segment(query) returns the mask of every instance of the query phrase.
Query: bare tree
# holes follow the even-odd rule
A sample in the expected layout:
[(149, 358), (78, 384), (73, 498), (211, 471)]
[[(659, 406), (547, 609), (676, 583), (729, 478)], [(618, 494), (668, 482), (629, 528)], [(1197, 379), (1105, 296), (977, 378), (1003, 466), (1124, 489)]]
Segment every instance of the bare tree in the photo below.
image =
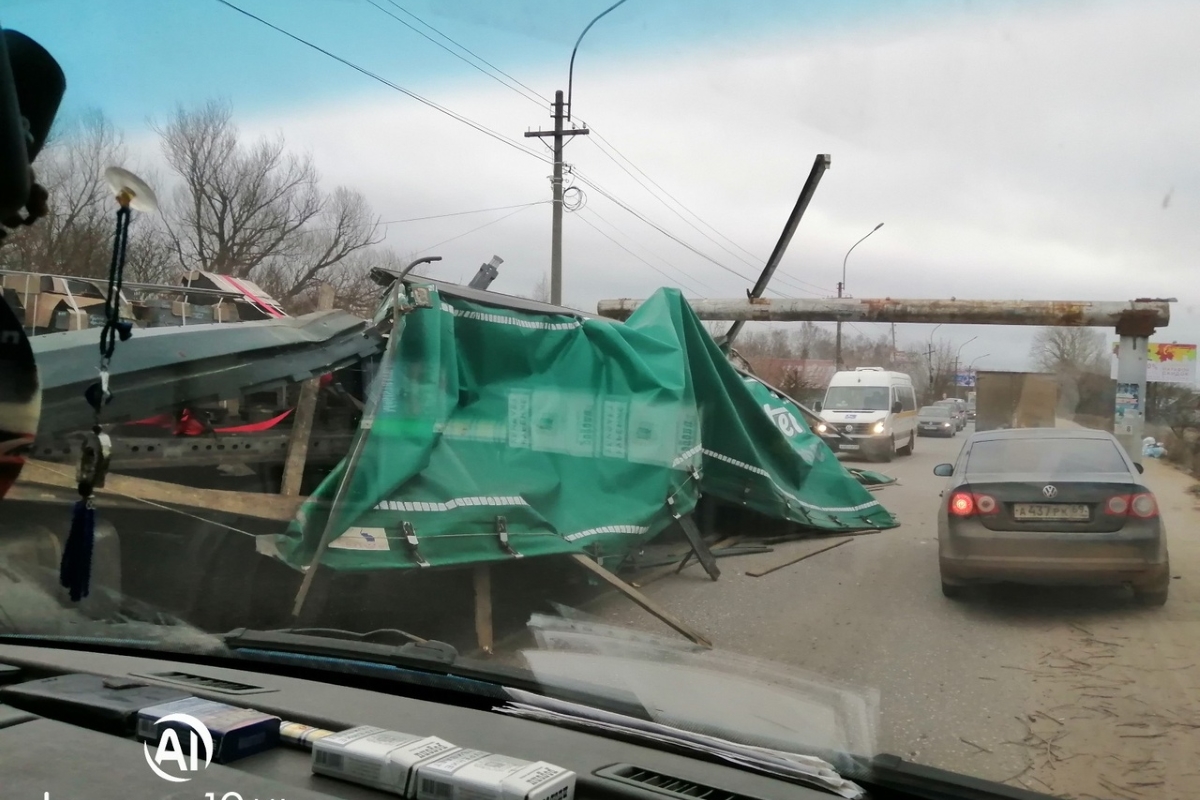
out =
[(548, 277), (545, 273), (542, 273), (529, 296), (529, 299), (545, 303), (549, 303), (551, 299), (551, 295)]
[(180, 108), (167, 124), (158, 129), (168, 164), (181, 180), (164, 214), (164, 226), (178, 264), (185, 269), (199, 268), (257, 281), (282, 302), (290, 305), (325, 280), (346, 281), (331, 274), (354, 254), (379, 242), (379, 222), (360, 193), (341, 187), (328, 194), (320, 190), (318, 173), (310, 157), (287, 153), (282, 137), (248, 144), (242, 142), (228, 106), (216, 101), (192, 110)]
[(1100, 331), (1081, 327), (1042, 327), (1035, 335), (1030, 354), (1038, 368), (1044, 371), (1075, 376), (1084, 373), (1106, 374), (1109, 370), (1110, 357), (1106, 347), (1106, 338)]
[(1085, 398), (1080, 385), (1086, 375), (1108, 374), (1111, 357), (1107, 349), (1105, 336), (1098, 330), (1080, 327), (1045, 327), (1039, 329), (1033, 340), (1030, 353), (1032, 359), (1040, 370), (1056, 374), (1060, 388), (1059, 413), (1072, 417), (1081, 410), (1080, 406)]

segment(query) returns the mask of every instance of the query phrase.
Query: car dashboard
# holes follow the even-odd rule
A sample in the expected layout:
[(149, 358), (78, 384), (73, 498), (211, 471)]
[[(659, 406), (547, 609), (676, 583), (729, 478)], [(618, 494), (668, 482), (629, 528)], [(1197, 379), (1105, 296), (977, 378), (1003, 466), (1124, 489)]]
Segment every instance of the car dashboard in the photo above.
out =
[[(643, 800), (694, 797), (716, 799), (803, 800), (833, 797), (828, 793), (721, 764), (591, 734), (491, 712), (489, 700), (467, 707), (397, 694), (415, 688), (407, 685), (384, 691), (250, 669), (182, 662), (174, 659), (27, 645), (0, 645), (0, 677), (8, 685), (59, 675), (80, 672), (180, 689), (196, 696), (267, 712), (283, 719), (335, 731), (362, 725), (438, 736), (460, 745), (532, 761), (546, 761), (571, 770), (577, 774), (576, 798), (627, 797)], [(5, 800), (123, 800), (137, 798), (215, 800), (374, 800), (398, 795), (311, 773), (309, 750), (285, 745), (226, 764), (213, 763), (185, 783), (167, 782), (151, 770), (141, 742), (61, 718), (0, 704), (0, 782)]]

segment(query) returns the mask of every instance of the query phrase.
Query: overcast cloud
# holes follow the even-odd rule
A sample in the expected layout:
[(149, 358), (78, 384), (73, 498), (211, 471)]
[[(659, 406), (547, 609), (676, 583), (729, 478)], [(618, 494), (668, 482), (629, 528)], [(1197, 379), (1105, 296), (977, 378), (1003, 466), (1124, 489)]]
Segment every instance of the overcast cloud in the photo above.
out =
[[(577, 66), (575, 112), (701, 217), (760, 257), (768, 255), (817, 153), (830, 153), (833, 160), (782, 266), (794, 283), (775, 288), (796, 295), (795, 279), (814, 294), (833, 293), (846, 249), (881, 220), (887, 225), (852, 254), (847, 287), (856, 296), (1120, 300), (1148, 296), (1178, 297), (1172, 323), (1159, 340), (1200, 340), (1200, 291), (1192, 277), (1200, 204), (1200, 90), (1200, 3), (1139, 2), (955, 16), (936, 27), (887, 25), (688, 52), (676, 48), (663, 60), (605, 61), (601, 34)], [(385, 220), (547, 199), (549, 167), (391, 91), (365, 88), (344, 101), (262, 119), (239, 113), (247, 133), (284, 131), (291, 146), (311, 150), (327, 179), (362, 189)], [(747, 282), (684, 250), (585, 186), (587, 206), (565, 220), (565, 298), (590, 310), (601, 297), (643, 297), (667, 281), (584, 224), (586, 219), (709, 296), (743, 296)], [(506, 260), (495, 289), (528, 292), (548, 268), (550, 207), (542, 204), (438, 248), (446, 278), (467, 279), (494, 252)], [(617, 168), (593, 143), (577, 139), (567, 149), (567, 162), (703, 251), (747, 276), (758, 273), (684, 224)], [(469, 86), (438, 86), (436, 101), (526, 144), (521, 131), (550, 124), (548, 112), (481, 77)], [(963, 358), (993, 353), (978, 366), (1023, 367), (1031, 329), (979, 328), (951, 333), (957, 343), (978, 334)], [(390, 226), (388, 242), (403, 252), (418, 251), (499, 217), (500, 213)], [(901, 326), (901, 343), (927, 339), (927, 326)], [(532, 86), (554, 86), (560, 75), (516, 75)], [(504, 53), (488, 53), (503, 68)]]

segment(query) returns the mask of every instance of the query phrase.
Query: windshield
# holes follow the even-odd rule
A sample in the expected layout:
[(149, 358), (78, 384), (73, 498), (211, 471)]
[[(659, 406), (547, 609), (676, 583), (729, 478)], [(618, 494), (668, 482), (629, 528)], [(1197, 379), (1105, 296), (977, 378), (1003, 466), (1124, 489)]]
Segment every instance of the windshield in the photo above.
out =
[(1085, 473), (1127, 473), (1128, 469), (1115, 443), (1101, 439), (1045, 438), (978, 441), (971, 447), (966, 464), (967, 473), (1058, 474)]
[[(456, 652), (436, 668), (540, 688), (578, 685), (661, 722), (804, 752), (882, 754), (1066, 798), (1194, 796), (1200, 696), (1200, 509), (1199, 285), (1192, 266), (1200, 246), (1200, 4), (1178, 0), (1025, 3), (658, 0), (447, 2), (391, 0), (210, 0), (203, 2), (4, 2), (0, 24), (45, 46), (66, 75), (60, 103), (47, 74), (21, 80), (22, 120), (0, 120), (0, 173), (0, 663), (7, 637), (60, 637), (249, 659), (313, 636), (341, 654)], [(1014, 497), (958, 498), (946, 487), (968, 474), (1020, 475)], [(1049, 477), (1126, 472), (1122, 488), (1067, 502)], [(291, 633), (271, 643), (225, 635), (237, 629)], [(1071, 439), (1083, 427), (1114, 439)]]
[(848, 410), (865, 411), (876, 411), (888, 409), (889, 390), (885, 387), (868, 387), (854, 386), (852, 387), (830, 387), (827, 392), (824, 407), (829, 410), (840, 411)]

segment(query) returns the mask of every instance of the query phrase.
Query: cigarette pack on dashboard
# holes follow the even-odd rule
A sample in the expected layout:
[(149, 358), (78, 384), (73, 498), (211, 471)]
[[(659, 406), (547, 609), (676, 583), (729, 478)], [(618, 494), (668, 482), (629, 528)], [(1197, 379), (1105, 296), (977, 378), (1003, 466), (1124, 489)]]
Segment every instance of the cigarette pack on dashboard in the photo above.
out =
[(417, 767), (414, 800), (572, 800), (577, 776), (572, 771), (544, 762), (532, 762), (478, 750), (460, 750)]
[(123, 736), (135, 734), (138, 712), (145, 707), (189, 697), (188, 692), (127, 679), (88, 674), (67, 674), (26, 682), (0, 688), (0, 700), (31, 713)]
[(312, 771), (319, 775), (326, 775), (409, 797), (416, 768), (459, 748), (436, 736), (422, 736), (367, 726), (362, 726), (312, 740)]
[(169, 718), (176, 714), (192, 718), (206, 729), (212, 740), (212, 762), (225, 763), (276, 747), (280, 740), (280, 718), (268, 714), (195, 697), (184, 699), (144, 708), (138, 713), (137, 736), (147, 742), (156, 743), (168, 728), (175, 731), (182, 751), (188, 755), (193, 744), (194, 727), (188, 719)]
[(402, 795), (408, 796), (415, 770), (419, 765), (459, 749), (450, 743), (436, 737), (414, 735), (368, 726), (361, 726), (313, 740), (312, 772), (353, 782)]

